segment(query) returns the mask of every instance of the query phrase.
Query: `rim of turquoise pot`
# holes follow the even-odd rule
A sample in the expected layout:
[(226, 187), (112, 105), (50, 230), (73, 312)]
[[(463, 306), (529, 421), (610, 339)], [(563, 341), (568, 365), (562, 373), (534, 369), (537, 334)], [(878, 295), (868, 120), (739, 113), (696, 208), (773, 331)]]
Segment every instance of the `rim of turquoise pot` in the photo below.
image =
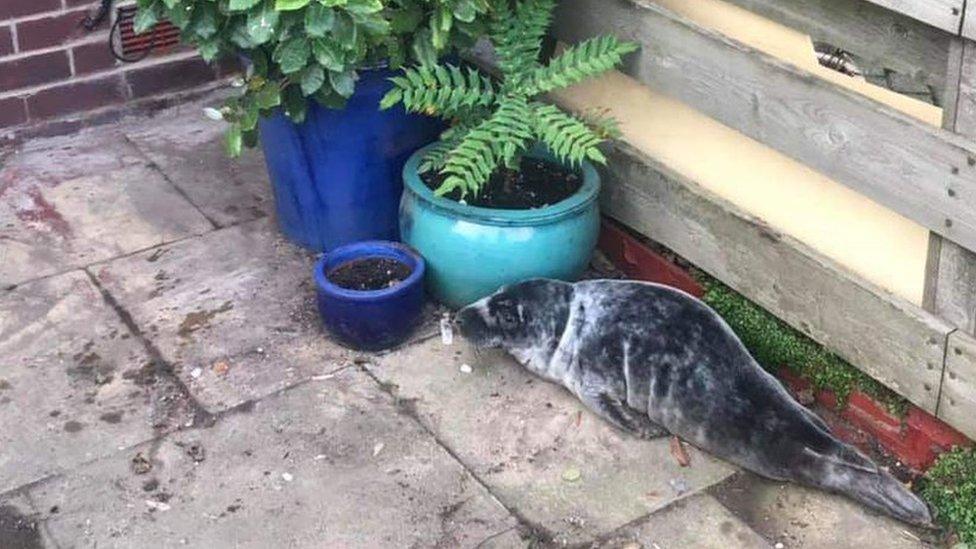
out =
[[(496, 225), (528, 226), (539, 225), (575, 215), (588, 208), (598, 197), (600, 186), (600, 178), (592, 164), (584, 161), (580, 170), (583, 177), (583, 182), (579, 190), (571, 196), (557, 203), (540, 208), (527, 210), (512, 210), (488, 208), (466, 205), (444, 197), (436, 196), (421, 179), (418, 170), (424, 153), (435, 145), (433, 144), (420, 149), (410, 157), (403, 169), (403, 177), (407, 190), (432, 205), (435, 209), (453, 216)], [(555, 161), (552, 155), (538, 147), (527, 153), (532, 157)]]
[[(419, 284), (425, 275), (426, 264), (422, 256), (412, 248), (404, 244), (390, 241), (362, 241), (341, 246), (323, 255), (316, 264), (314, 274), (316, 284), (321, 291), (348, 301), (367, 302), (383, 301), (409, 292), (415, 285)], [(327, 271), (331, 267), (336, 267), (349, 261), (374, 257), (385, 257), (377, 251), (381, 249), (389, 253), (388, 257), (392, 257), (408, 265), (412, 270), (411, 274), (399, 284), (391, 288), (376, 290), (362, 291), (345, 289), (328, 280)]]

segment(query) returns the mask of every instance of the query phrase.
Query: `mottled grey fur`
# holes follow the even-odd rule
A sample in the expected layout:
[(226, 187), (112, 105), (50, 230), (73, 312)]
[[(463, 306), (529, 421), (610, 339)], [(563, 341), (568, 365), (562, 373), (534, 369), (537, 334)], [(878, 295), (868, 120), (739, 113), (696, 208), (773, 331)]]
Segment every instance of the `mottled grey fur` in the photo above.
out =
[(821, 419), (795, 401), (779, 382), (759, 366), (725, 322), (705, 304), (680, 290), (649, 283), (603, 280), (572, 284), (547, 280), (533, 280), (513, 285), (460, 311), (457, 320), (462, 336), (479, 346), (504, 348), (531, 372), (565, 387), (594, 412), (622, 430), (647, 438), (674, 434), (715, 455), (768, 478), (794, 481), (847, 495), (856, 500), (906, 522), (925, 526), (932, 522), (927, 506), (893, 477), (850, 446), (833, 437)]

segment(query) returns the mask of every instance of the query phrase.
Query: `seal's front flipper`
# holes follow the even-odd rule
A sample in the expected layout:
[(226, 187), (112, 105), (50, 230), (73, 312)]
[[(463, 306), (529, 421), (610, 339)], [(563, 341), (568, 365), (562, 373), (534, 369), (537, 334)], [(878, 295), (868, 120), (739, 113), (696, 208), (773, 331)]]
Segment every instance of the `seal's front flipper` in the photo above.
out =
[(616, 427), (642, 439), (653, 439), (669, 435), (668, 431), (653, 421), (646, 415), (630, 407), (625, 403), (605, 393), (601, 393), (592, 398), (588, 398), (583, 401), (589, 408)]

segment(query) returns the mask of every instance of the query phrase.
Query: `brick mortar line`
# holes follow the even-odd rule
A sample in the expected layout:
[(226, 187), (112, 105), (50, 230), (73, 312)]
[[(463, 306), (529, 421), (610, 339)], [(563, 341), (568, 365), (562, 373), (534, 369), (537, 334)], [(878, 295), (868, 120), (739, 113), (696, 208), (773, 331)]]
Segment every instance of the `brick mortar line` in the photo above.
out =
[(520, 526), (529, 530), (537, 535), (541, 535), (551, 541), (556, 537), (553, 533), (543, 526), (535, 523), (527, 518), (516, 508), (507, 504), (501, 497), (494, 492), (485, 480), (462, 460), (458, 454), (448, 445), (420, 418), (416, 410), (399, 405), (404, 399), (399, 397), (394, 393), (389, 384), (383, 382), (362, 365), (356, 365), (362, 372), (377, 385), (379, 389), (391, 398), (398, 412), (412, 419), (426, 434), (467, 472), (490, 496), (518, 522)]
[[(108, 42), (107, 44), (108, 33), (95, 32), (78, 37), (65, 43), (23, 51), (19, 50), (19, 41), (15, 43), (15, 53), (9, 54), (5, 56), (0, 56), (0, 63), (29, 59), (34, 56), (38, 56), (53, 53), (60, 51), (69, 51), (74, 48), (80, 46), (86, 46), (95, 43), (104, 42), (108, 49)], [(16, 40), (18, 36), (12, 37)]]
[(15, 26), (20, 23), (29, 22), (66, 14), (79, 13), (90, 13), (93, 6), (83, 7), (68, 7), (64, 6), (52, 10), (0, 20), (0, 26), (6, 25)]
[(139, 152), (137, 153), (147, 161), (146, 167), (150, 170), (156, 172), (212, 226), (213, 230), (219, 230), (223, 227), (203, 211), (201, 207), (197, 205), (181, 187), (175, 183), (171, 177), (136, 144), (127, 134), (123, 133), (123, 139), (131, 146)]
[(116, 75), (123, 74), (136, 70), (152, 68), (172, 62), (188, 60), (199, 56), (195, 51), (189, 51), (165, 55), (149, 62), (144, 61), (137, 63), (125, 64), (103, 71), (81, 76), (72, 76), (56, 81), (30, 87), (0, 92), (0, 100), (15, 97), (25, 97), (44, 91), (72, 84), (89, 82)]

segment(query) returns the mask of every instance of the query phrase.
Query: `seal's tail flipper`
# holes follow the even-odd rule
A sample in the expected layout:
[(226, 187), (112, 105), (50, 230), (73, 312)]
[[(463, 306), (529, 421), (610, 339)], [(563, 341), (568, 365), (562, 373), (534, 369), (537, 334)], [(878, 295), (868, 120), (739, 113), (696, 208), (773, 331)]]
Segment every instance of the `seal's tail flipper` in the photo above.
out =
[(932, 526), (932, 520), (930, 512), (926, 504), (890, 474), (878, 468), (875, 464), (852, 448), (838, 442), (838, 451), (832, 455), (820, 454), (808, 448), (804, 452), (821, 462), (825, 472), (819, 480), (823, 488), (843, 494), (869, 507), (907, 523), (920, 526)]

